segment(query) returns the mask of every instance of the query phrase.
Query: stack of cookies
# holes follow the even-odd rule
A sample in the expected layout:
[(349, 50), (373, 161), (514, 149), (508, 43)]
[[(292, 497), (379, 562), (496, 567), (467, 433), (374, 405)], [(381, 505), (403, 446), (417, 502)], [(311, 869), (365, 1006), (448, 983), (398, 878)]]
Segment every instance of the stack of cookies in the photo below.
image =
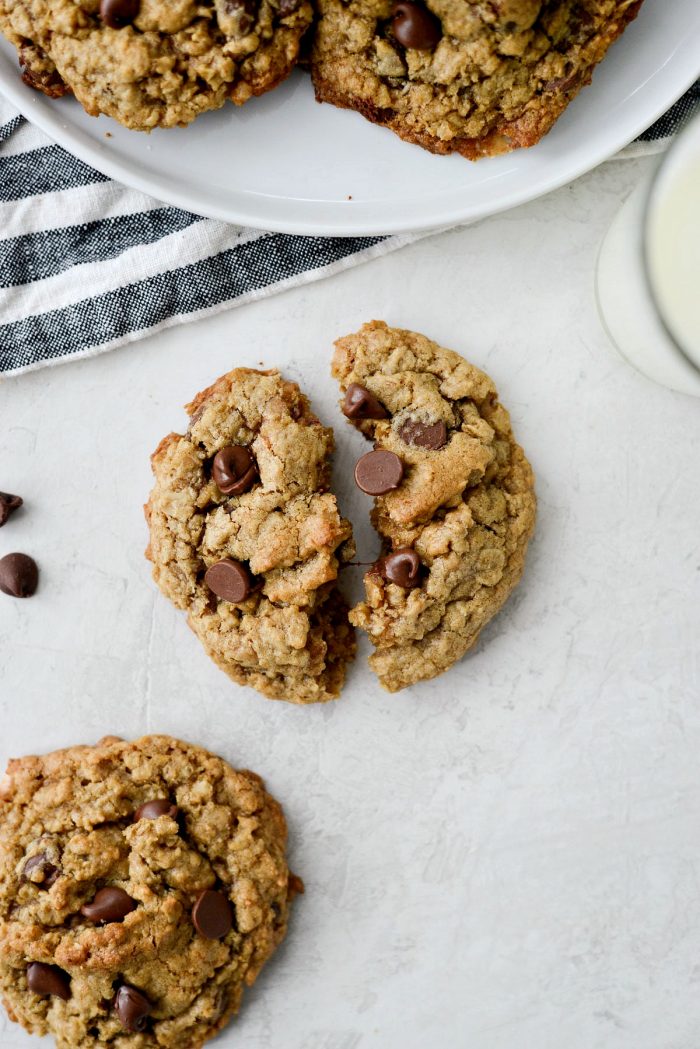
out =
[(403, 138), (437, 153), (457, 152), (472, 159), (534, 144), (549, 130), (642, 5), (639, 0), (318, 0), (315, 13), (309, 0), (50, 0), (0, 0), (0, 30), (16, 46), (26, 83), (55, 98), (71, 91), (90, 115), (109, 114), (127, 127), (141, 130), (190, 124), (200, 113), (222, 107), (227, 100), (240, 104), (275, 87), (287, 77), (303, 52), (308, 57), (318, 100), (357, 110), (371, 121), (387, 126)]

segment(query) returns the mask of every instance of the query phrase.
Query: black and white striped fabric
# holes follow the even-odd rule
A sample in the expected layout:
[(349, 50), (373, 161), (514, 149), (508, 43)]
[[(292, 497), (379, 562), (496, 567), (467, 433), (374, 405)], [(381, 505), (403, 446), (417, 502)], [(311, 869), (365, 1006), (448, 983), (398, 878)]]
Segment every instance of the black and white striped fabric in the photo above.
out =
[(417, 238), (410, 236), (342, 238), (287, 236), (238, 227), (170, 207), (112, 181), (51, 142), (0, 98), (0, 374), (10, 375), (105, 351), (165, 327), (253, 300), (326, 275), (397, 248)]
[[(416, 236), (333, 238), (289, 236), (236, 227), (171, 207), (112, 181), (55, 145), (0, 98), (0, 374), (10, 375), (104, 351), (166, 327), (259, 298), (332, 273), (410, 243)], [(700, 84), (635, 146), (644, 151), (659, 149), (700, 102)]]

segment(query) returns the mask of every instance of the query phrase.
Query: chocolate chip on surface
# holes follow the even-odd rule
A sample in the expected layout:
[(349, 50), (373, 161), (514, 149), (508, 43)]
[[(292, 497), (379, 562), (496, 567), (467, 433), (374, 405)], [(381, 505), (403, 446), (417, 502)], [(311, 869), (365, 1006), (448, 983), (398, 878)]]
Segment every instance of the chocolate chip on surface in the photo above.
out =
[(90, 920), (100, 924), (104, 924), (121, 921), (136, 908), (137, 904), (123, 889), (116, 887), (105, 887), (97, 892), (91, 902), (81, 907), (81, 914)]
[(198, 932), (207, 939), (220, 939), (227, 935), (233, 925), (233, 916), (231, 906), (228, 899), (222, 892), (211, 890), (205, 890), (199, 895), (192, 912), (192, 920)]
[(152, 1007), (148, 998), (135, 988), (127, 984), (122, 984), (117, 990), (114, 1000), (114, 1008), (123, 1027), (130, 1032), (143, 1032), (146, 1026), (147, 1019), (151, 1012)]
[(178, 810), (176, 805), (166, 798), (147, 801), (136, 809), (132, 821), (137, 822), (142, 819), (155, 819), (161, 816), (166, 815), (173, 819), (177, 818)]
[(367, 494), (372, 495), (380, 495), (398, 487), (404, 475), (404, 470), (402, 461), (396, 454), (390, 451), (380, 449), (367, 453), (358, 460), (355, 469), (355, 481), (359, 488)]
[(104, 23), (110, 28), (119, 29), (131, 24), (138, 16), (140, 8), (140, 0), (101, 0), (100, 9), (100, 15)]
[(251, 589), (251, 581), (248, 569), (241, 563), (228, 558), (220, 561), (210, 567), (205, 574), (205, 583), (219, 598), (235, 604), (243, 601), (249, 596)]
[(281, 17), (286, 17), (295, 12), (301, 7), (302, 0), (279, 0), (279, 10)]
[(10, 596), (18, 598), (24, 598), (32, 596), (36, 591), (38, 584), (38, 568), (35, 561), (27, 555), (15, 552), (8, 554), (0, 560), (0, 591)]
[(347, 388), (342, 406), (342, 412), (348, 419), (373, 419), (377, 420), (386, 418), (389, 414), (376, 396), (369, 390), (357, 383), (351, 383)]
[(23, 505), (23, 501), (21, 497), (0, 491), (0, 528), (6, 523), (12, 513)]
[(399, 0), (393, 6), (391, 29), (394, 38), (402, 45), (407, 48), (419, 50), (430, 50), (437, 46), (443, 35), (440, 21), (421, 3), (414, 2), (414, 0)]
[(29, 881), (41, 888), (48, 889), (55, 883), (59, 876), (59, 870), (54, 864), (50, 862), (46, 854), (42, 852), (30, 857), (25, 864), (22, 872), (24, 880)]
[(212, 477), (217, 486), (223, 494), (232, 495), (239, 495), (249, 490), (255, 482), (258, 476), (257, 466), (249, 449), (243, 446), (227, 446), (216, 453), (212, 466)]
[(32, 962), (27, 969), (27, 984), (31, 992), (41, 996), (56, 996), (68, 1001), (71, 997), (70, 984), (70, 978), (67, 973), (55, 966), (37, 962)]
[(421, 560), (412, 548), (406, 547), (395, 550), (379, 560), (378, 567), (380, 572), (384, 579), (406, 589), (414, 588), (420, 585)]
[(404, 442), (410, 445), (421, 447), (431, 450), (436, 450), (444, 446), (447, 441), (447, 428), (445, 422), (441, 420), (432, 424), (415, 420), (406, 420), (399, 429), (399, 435)]

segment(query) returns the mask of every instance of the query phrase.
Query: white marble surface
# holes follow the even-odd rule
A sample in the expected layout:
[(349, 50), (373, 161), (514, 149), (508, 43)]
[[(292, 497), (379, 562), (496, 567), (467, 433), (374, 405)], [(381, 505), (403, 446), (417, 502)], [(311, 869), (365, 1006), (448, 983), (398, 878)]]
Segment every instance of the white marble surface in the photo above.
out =
[[(130, 736), (157, 729), (197, 741), (263, 774), (290, 817), (292, 865), (307, 881), (287, 943), (250, 995), (238, 1021), (216, 1044), (254, 1049), (526, 1049), (696, 1049), (700, 1035), (700, 738), (698, 637), (700, 596), (700, 419), (697, 402), (650, 384), (614, 355), (598, 322), (592, 291), (596, 251), (610, 219), (649, 161), (614, 163), (546, 199), (472, 228), (436, 237), (342, 275), (109, 354), (0, 384), (0, 487), (26, 496), (27, 508), (0, 532), (0, 554), (19, 548), (36, 556), (42, 568), (41, 591), (29, 602), (0, 599), (0, 758), (91, 740), (109, 732)], [(155, 592), (142, 553), (146, 540), (141, 508), (150, 484), (148, 455), (163, 434), (184, 424), (180, 404), (232, 364), (278, 363), (309, 390), (324, 419), (338, 427), (337, 482), (345, 509), (355, 515), (361, 555), (375, 552), (364, 518), (367, 503), (349, 481), (360, 442), (338, 415), (326, 366), (331, 340), (373, 316), (423, 331), (467, 354), (493, 374), (538, 475), (539, 525), (523, 584), (471, 656), (445, 677), (395, 696), (382, 694), (359, 659), (340, 703), (304, 710), (273, 703), (233, 685), (208, 662), (180, 616)], [(1, 1020), (2, 1049), (27, 1049), (36, 1042)]]

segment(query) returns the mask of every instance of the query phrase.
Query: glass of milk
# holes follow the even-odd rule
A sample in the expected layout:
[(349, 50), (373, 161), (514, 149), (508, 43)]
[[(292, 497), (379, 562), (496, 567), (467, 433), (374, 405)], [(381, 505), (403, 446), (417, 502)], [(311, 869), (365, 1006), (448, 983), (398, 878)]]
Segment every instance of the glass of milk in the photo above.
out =
[(624, 357), (649, 377), (673, 389), (700, 396), (700, 118), (695, 118), (678, 136), (654, 174), (635, 190), (615, 219), (601, 250), (597, 273), (597, 294), (601, 317), (609, 335)]

